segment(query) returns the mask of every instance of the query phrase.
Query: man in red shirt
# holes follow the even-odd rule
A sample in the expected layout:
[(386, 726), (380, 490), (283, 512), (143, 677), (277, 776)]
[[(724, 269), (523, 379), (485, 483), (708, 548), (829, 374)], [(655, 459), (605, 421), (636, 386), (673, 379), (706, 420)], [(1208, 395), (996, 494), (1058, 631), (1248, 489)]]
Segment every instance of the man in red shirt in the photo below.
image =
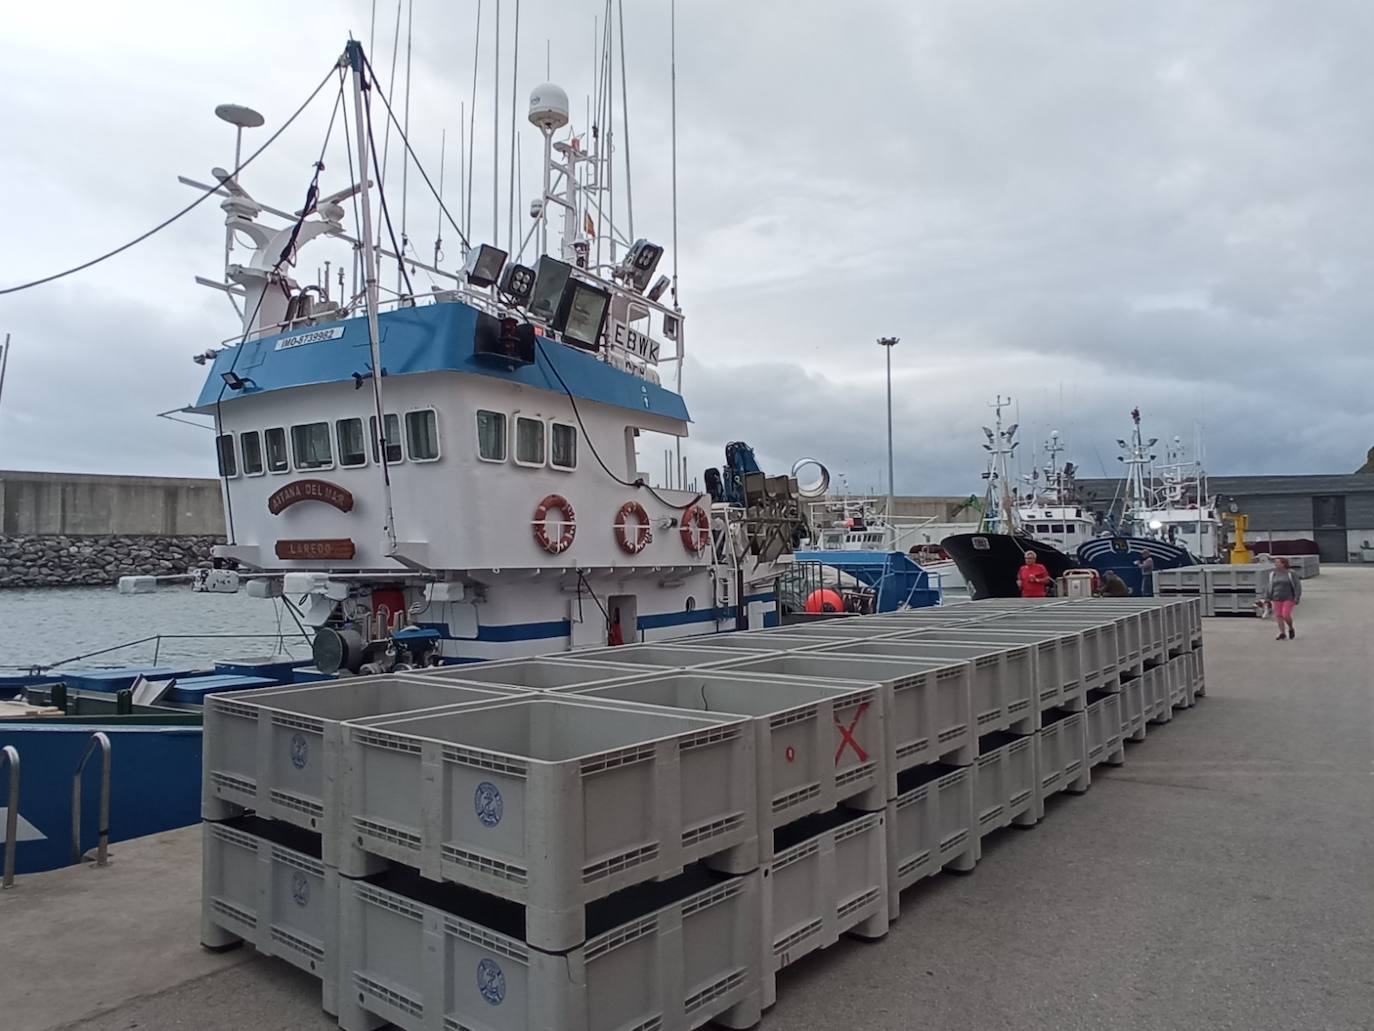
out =
[(1034, 551), (1026, 551), (1024, 557), (1024, 565), (1018, 569), (1017, 578), (1021, 596), (1027, 598), (1042, 598), (1047, 596), (1047, 589), (1051, 579), (1048, 569), (1038, 562), (1038, 557)]

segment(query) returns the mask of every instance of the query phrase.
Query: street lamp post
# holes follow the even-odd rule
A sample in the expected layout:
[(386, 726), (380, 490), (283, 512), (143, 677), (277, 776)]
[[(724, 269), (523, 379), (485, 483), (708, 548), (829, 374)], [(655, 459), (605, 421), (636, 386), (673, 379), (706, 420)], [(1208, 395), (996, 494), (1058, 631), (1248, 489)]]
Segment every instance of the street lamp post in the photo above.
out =
[(887, 518), (890, 527), (892, 518), (893, 500), (895, 491), (894, 482), (893, 435), (892, 422), (891, 357), (892, 349), (900, 340), (896, 337), (884, 337), (878, 339), (877, 343), (884, 348), (886, 357), (887, 444), (888, 466), (888, 487)]

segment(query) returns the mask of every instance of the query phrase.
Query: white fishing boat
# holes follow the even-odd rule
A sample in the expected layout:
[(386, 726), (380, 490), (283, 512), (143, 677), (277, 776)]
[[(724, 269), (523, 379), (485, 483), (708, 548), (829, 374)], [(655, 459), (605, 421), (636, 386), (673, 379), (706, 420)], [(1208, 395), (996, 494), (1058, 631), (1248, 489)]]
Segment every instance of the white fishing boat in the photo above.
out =
[[(336, 111), (356, 144), (357, 178), (326, 198), (312, 181), (307, 206), (294, 215), (255, 201), (236, 174), (215, 170), (229, 240), (246, 258), (227, 251), (223, 283), (201, 280), (228, 293), (243, 316), (240, 333), (195, 357), (209, 368), (205, 386), (187, 411), (213, 419), (229, 540), (214, 552), (224, 566), (205, 587), (288, 601), (314, 630), (314, 657), (322, 671), (374, 672), (442, 662), (481, 660), (767, 625), (774, 617), (774, 580), (805, 525), (795, 478), (763, 475), (746, 445), (733, 445), (724, 475), (707, 475), (708, 493), (687, 488), (684, 476), (651, 485), (644, 439), (656, 438), (679, 450), (691, 421), (681, 389), (687, 334), (674, 280), (657, 272), (665, 247), (641, 237), (616, 250), (617, 227), (604, 222), (610, 134), (593, 132), (598, 149), (584, 150), (585, 126), (573, 132), (567, 94), (555, 84), (539, 85), (530, 96), (527, 119), (543, 138), (544, 190), (531, 206), (533, 258), (466, 237), (461, 271), (405, 258), (373, 242), (377, 218), (395, 242), (374, 136), (391, 110), (357, 43), (349, 45)], [(305, 281), (293, 269), (317, 239), (351, 243), (359, 289)], [(381, 301), (380, 263), (398, 267), (398, 296)], [(261, 123), (254, 113), (230, 106), (219, 113), (240, 126)], [(417, 268), (442, 284), (423, 292), (410, 284)], [(611, 241), (607, 260), (593, 236), (598, 217)], [(546, 249), (554, 221), (562, 239)]]

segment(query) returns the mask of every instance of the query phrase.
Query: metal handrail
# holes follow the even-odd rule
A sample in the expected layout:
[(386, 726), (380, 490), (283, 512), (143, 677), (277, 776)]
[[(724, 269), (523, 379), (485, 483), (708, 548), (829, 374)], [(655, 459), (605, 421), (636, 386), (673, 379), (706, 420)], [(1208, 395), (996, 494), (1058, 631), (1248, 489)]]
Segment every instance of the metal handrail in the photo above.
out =
[(102, 753), (102, 775), (98, 832), (97, 866), (102, 867), (107, 865), (109, 830), (111, 764), (111, 742), (104, 732), (94, 732), (91, 737), (74, 775), (72, 789), (72, 830), (71, 861), (74, 865), (81, 861), (80, 835), (81, 821), (82, 775), (87, 762), (98, 745)]
[(0, 887), (8, 889), (13, 887), (16, 861), (20, 776), (20, 757), (16, 747), (7, 745), (0, 749), (0, 759), (8, 759), (10, 770), (5, 833), (6, 831), (3, 867), (3, 878), (0, 882)]

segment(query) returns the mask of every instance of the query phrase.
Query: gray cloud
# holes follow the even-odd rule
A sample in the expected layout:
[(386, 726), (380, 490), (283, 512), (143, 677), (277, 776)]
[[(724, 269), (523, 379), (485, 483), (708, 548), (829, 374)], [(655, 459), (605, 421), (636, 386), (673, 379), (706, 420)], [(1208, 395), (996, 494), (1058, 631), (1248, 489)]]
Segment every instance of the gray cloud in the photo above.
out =
[[(1356, 467), (1374, 434), (1366, 384), (1374, 214), (1365, 201), (1374, 155), (1366, 127), (1374, 99), (1364, 42), (1374, 29), (1374, 7), (1353, 1), (1221, 0), (1215, 3), (836, 4), (706, 0), (678, 6), (681, 271), (690, 347), (686, 394), (696, 420), (686, 452), (695, 471), (728, 439), (750, 439), (773, 469), (812, 453), (864, 490), (885, 479), (882, 356), (873, 339), (893, 332), (899, 491), (963, 494), (978, 488), (985, 404), (998, 390), (1018, 398), (1026, 450), (1053, 425), (1065, 431), (1085, 472), (1111, 471), (1130, 407), (1141, 404), (1153, 435), (1190, 437), (1200, 419), (1213, 472), (1338, 471)], [(282, 24), (275, 6), (248, 4), (235, 19), (261, 29), (242, 45), (185, 18), (180, 5), (148, 5), (135, 15), (99, 10), (73, 24), (44, 8), (10, 14), (10, 62), (0, 73), (9, 101), (0, 176), (10, 202), (0, 284), (86, 256), (152, 223), (189, 197), (173, 176), (227, 163), (229, 136), (208, 110), (225, 98), (259, 105), (275, 126), (322, 74), (349, 29), (366, 40), (371, 4), (323, 5), (308, 24)], [(219, 213), (209, 204), (146, 246), (64, 285), (0, 300), (0, 324), (19, 340), (0, 420), (0, 464), (178, 473), (212, 471), (208, 437), (150, 419), (193, 396), (199, 372), (186, 357), (234, 331), (229, 307), (188, 278), (218, 275)], [(670, 232), (666, 5), (626, 4), (636, 232), (667, 241)], [(456, 196), (457, 115), (471, 85), (471, 6), (417, 0), (412, 115), (416, 148), (435, 172), (440, 126), (449, 128), (448, 197)], [(601, 3), (523, 3), (521, 99), (544, 74), (544, 38), (556, 40), (551, 67), (580, 112), (591, 78), (592, 21)], [(328, 98), (246, 178), (255, 195), (295, 207), (327, 115)], [(481, 51), (473, 212), (477, 236), (491, 235), (491, 41)], [(505, 236), (511, 4), (505, 5), (498, 228)], [(410, 233), (420, 254), (430, 253), (437, 214), (411, 176)], [(393, 5), (379, 4), (374, 64), (389, 75)], [(522, 135), (523, 194), (536, 191), (536, 136)], [(327, 159), (327, 188), (347, 181), (347, 162), (337, 139)]]

